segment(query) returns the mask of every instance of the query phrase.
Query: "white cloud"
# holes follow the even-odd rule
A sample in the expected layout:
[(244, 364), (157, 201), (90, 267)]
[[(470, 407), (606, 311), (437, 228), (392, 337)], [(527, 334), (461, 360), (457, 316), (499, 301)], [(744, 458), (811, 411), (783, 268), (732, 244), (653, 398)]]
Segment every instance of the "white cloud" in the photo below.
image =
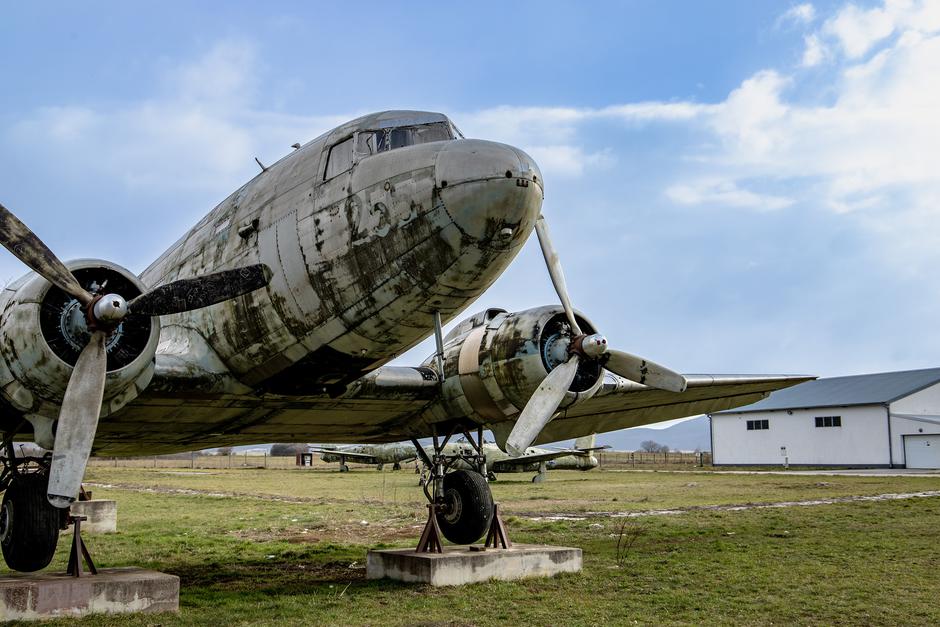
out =
[(793, 6), (788, 10), (779, 18), (778, 23), (785, 22), (793, 22), (803, 24), (811, 23), (816, 18), (816, 11), (814, 6), (809, 3), (805, 3)]
[(731, 207), (753, 209), (770, 211), (782, 209), (793, 204), (792, 199), (768, 194), (759, 194), (753, 191), (741, 188), (735, 181), (715, 179), (702, 179), (686, 183), (676, 184), (666, 189), (665, 194), (671, 201), (684, 205), (714, 205), (720, 207)]
[(716, 109), (713, 105), (689, 102), (666, 102), (649, 101), (637, 103), (609, 106), (593, 113), (590, 117), (599, 118), (618, 118), (625, 121), (632, 122), (674, 121), (692, 120)]
[(179, 66), (167, 76), (170, 90), (178, 95), (181, 100), (201, 104), (211, 103), (216, 106), (236, 106), (251, 101), (256, 90), (255, 82), (258, 66), (256, 50), (254, 46), (243, 41), (221, 41), (195, 62)]
[[(676, 204), (778, 210), (797, 205), (829, 210), (890, 239), (891, 261), (912, 268), (927, 268), (940, 254), (929, 226), (940, 220), (940, 185), (935, 164), (940, 162), (940, 85), (940, 19), (936, 15), (940, 3), (890, 2), (868, 11), (847, 4), (817, 32), (806, 35), (803, 66), (816, 66), (827, 60), (828, 83), (824, 95), (800, 82), (802, 77), (767, 68), (745, 79), (720, 102), (706, 104), (686, 101), (628, 103), (596, 108), (497, 108), (470, 115), (477, 136), (502, 138), (526, 147), (553, 172), (578, 177), (593, 154), (585, 146), (584, 127), (613, 122), (627, 125), (625, 131), (654, 124), (672, 126), (706, 134), (704, 142), (687, 143), (673, 166), (677, 173), (687, 164), (689, 170), (663, 189), (665, 197)], [(616, 159), (618, 139), (611, 138), (609, 158)], [(923, 246), (908, 246), (909, 239), (923, 242)], [(815, 18), (805, 8), (798, 15)]]
[(168, 71), (163, 78), (164, 95), (120, 107), (95, 109), (68, 105), (45, 107), (14, 125), (10, 131), (12, 139), (23, 146), (43, 146), (50, 158), (66, 166), (80, 164), (84, 170), (97, 169), (99, 176), (115, 178), (127, 187), (158, 187), (168, 189), (206, 189), (230, 191), (256, 169), (251, 157), (257, 155), (269, 162), (287, 153), (292, 142), (305, 141), (354, 116), (307, 117), (269, 112), (255, 108), (254, 99), (257, 65), (254, 47), (223, 41), (214, 46), (201, 58)]
[(762, 162), (772, 158), (788, 140), (783, 122), (789, 113), (789, 108), (781, 99), (781, 93), (790, 81), (773, 71), (765, 70), (742, 82), (741, 86), (732, 91), (720, 107), (716, 107), (707, 118), (707, 122), (734, 154), (743, 156), (751, 163)]
[[(940, 3), (889, 0), (882, 6), (864, 10), (849, 4), (805, 37), (804, 65), (828, 64), (817, 72), (828, 78), (823, 96), (816, 87), (801, 83), (806, 73), (789, 74), (769, 68), (747, 77), (720, 102), (666, 101), (628, 102), (599, 107), (496, 107), (453, 115), (468, 136), (495, 139), (523, 147), (540, 162), (547, 178), (577, 178), (616, 163), (624, 152), (624, 134), (656, 124), (693, 139), (679, 144), (661, 193), (674, 203), (777, 210), (800, 204), (829, 210), (864, 223), (868, 229), (898, 236), (906, 228), (922, 234), (925, 215), (940, 218), (940, 186), (935, 165), (940, 158), (940, 25)], [(12, 129), (21, 146), (40, 146), (55, 159), (84, 164), (92, 153), (95, 167), (128, 185), (230, 190), (256, 171), (250, 157), (257, 154), (267, 163), (286, 153), (291, 142), (307, 140), (356, 114), (314, 117), (297, 116), (263, 110), (257, 103), (259, 63), (254, 48), (222, 41), (199, 59), (169, 71), (164, 78), (165, 95), (109, 110), (66, 105), (42, 109)], [(809, 5), (797, 5), (794, 15), (804, 22), (819, 19)], [(925, 250), (914, 261), (922, 265), (934, 256)]]
[(835, 37), (841, 45), (845, 54), (851, 58), (857, 58), (863, 55), (876, 43), (892, 34), (895, 27), (895, 21), (891, 12), (886, 8), (877, 8), (866, 11), (854, 5), (848, 5), (836, 16), (826, 22), (824, 29), (826, 33)]
[(595, 152), (587, 152), (580, 147), (567, 145), (556, 145), (544, 146), (523, 144), (522, 148), (533, 157), (538, 164), (544, 175), (548, 177), (575, 178), (582, 176), (586, 170), (609, 168), (615, 161), (610, 150)]
[(868, 53), (874, 46), (898, 32), (936, 33), (940, 28), (940, 4), (934, 0), (885, 0), (881, 6), (864, 10), (853, 4), (848, 4), (833, 17), (826, 21), (822, 30), (824, 34), (835, 39), (849, 59), (857, 59)]
[(825, 58), (827, 53), (825, 47), (817, 34), (811, 34), (804, 37), (804, 51), (801, 62), (803, 67), (813, 67), (819, 65)]

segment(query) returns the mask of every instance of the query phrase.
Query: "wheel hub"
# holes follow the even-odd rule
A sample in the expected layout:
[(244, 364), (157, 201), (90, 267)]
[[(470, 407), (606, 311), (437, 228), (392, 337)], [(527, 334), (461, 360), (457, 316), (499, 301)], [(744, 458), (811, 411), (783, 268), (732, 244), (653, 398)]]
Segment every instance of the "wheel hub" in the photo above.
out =
[(444, 495), (444, 501), (443, 516), (446, 521), (451, 524), (455, 524), (461, 517), (463, 506), (459, 493), (453, 489), (448, 489)]
[(12, 527), (12, 516), (13, 518), (12, 505), (10, 502), (5, 502), (0, 510), (0, 544), (7, 544), (10, 531)]

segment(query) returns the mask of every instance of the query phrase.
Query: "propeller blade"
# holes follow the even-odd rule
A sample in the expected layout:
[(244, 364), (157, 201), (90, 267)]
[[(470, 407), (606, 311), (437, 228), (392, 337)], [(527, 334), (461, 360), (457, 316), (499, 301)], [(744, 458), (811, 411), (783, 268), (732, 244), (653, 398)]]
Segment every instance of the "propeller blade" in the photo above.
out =
[(236, 269), (223, 271), (195, 278), (179, 280), (159, 286), (135, 298), (128, 303), (128, 310), (132, 313), (156, 316), (175, 314), (202, 308), (249, 293), (267, 285), (271, 277), (271, 270), (263, 263)]
[(87, 305), (93, 298), (79, 283), (68, 269), (36, 235), (10, 211), (0, 204), (0, 243), (35, 272), (76, 299), (83, 305)]
[(535, 225), (537, 235), (546, 265), (552, 281), (575, 335), (581, 335), (581, 330), (576, 320), (568, 294), (566, 283), (558, 255), (552, 244), (544, 217), (540, 216)]
[(103, 331), (95, 331), (78, 358), (67, 386), (60, 412), (56, 433), (47, 493), (48, 501), (57, 508), (66, 508), (77, 499), (97, 427), (105, 386), (107, 364), (106, 335)]
[(606, 362), (602, 362), (605, 368), (622, 377), (648, 386), (674, 392), (682, 392), (686, 389), (687, 381), (684, 376), (656, 363), (625, 352), (611, 349), (606, 352), (607, 358)]
[(566, 362), (554, 368), (542, 382), (527, 403), (517, 420), (505, 444), (507, 452), (514, 456), (521, 456), (537, 437), (544, 427), (550, 421), (574, 379), (578, 369), (579, 357), (575, 354)]

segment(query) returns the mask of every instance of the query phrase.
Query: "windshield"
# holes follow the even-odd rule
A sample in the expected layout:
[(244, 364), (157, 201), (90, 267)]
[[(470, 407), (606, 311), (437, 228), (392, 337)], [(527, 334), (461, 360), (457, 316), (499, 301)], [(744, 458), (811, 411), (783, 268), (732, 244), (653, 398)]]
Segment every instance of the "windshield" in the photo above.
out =
[(357, 153), (370, 155), (411, 145), (450, 140), (455, 138), (451, 126), (446, 121), (429, 124), (367, 131), (362, 131), (358, 134)]

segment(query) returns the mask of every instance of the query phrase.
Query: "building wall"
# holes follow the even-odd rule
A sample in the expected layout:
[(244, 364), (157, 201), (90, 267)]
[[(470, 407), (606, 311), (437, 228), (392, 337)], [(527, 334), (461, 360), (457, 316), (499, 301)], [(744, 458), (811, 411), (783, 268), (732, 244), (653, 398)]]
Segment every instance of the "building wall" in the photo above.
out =
[[(888, 419), (885, 406), (871, 406), (787, 410), (711, 416), (713, 433), (713, 463), (717, 465), (782, 465), (784, 461), (780, 448), (785, 446), (789, 464), (794, 465), (869, 465), (886, 466), (890, 463), (888, 447)], [(842, 427), (815, 427), (815, 416), (841, 416)], [(769, 420), (769, 429), (748, 431), (747, 420)], [(900, 443), (900, 436), (894, 435), (895, 439)]]
[[(905, 465), (903, 435), (932, 434), (940, 434), (940, 383), (939, 383), (890, 404), (892, 437), (892, 454), (896, 465)], [(918, 415), (924, 417), (920, 419), (911, 419), (901, 418), (896, 414)]]

